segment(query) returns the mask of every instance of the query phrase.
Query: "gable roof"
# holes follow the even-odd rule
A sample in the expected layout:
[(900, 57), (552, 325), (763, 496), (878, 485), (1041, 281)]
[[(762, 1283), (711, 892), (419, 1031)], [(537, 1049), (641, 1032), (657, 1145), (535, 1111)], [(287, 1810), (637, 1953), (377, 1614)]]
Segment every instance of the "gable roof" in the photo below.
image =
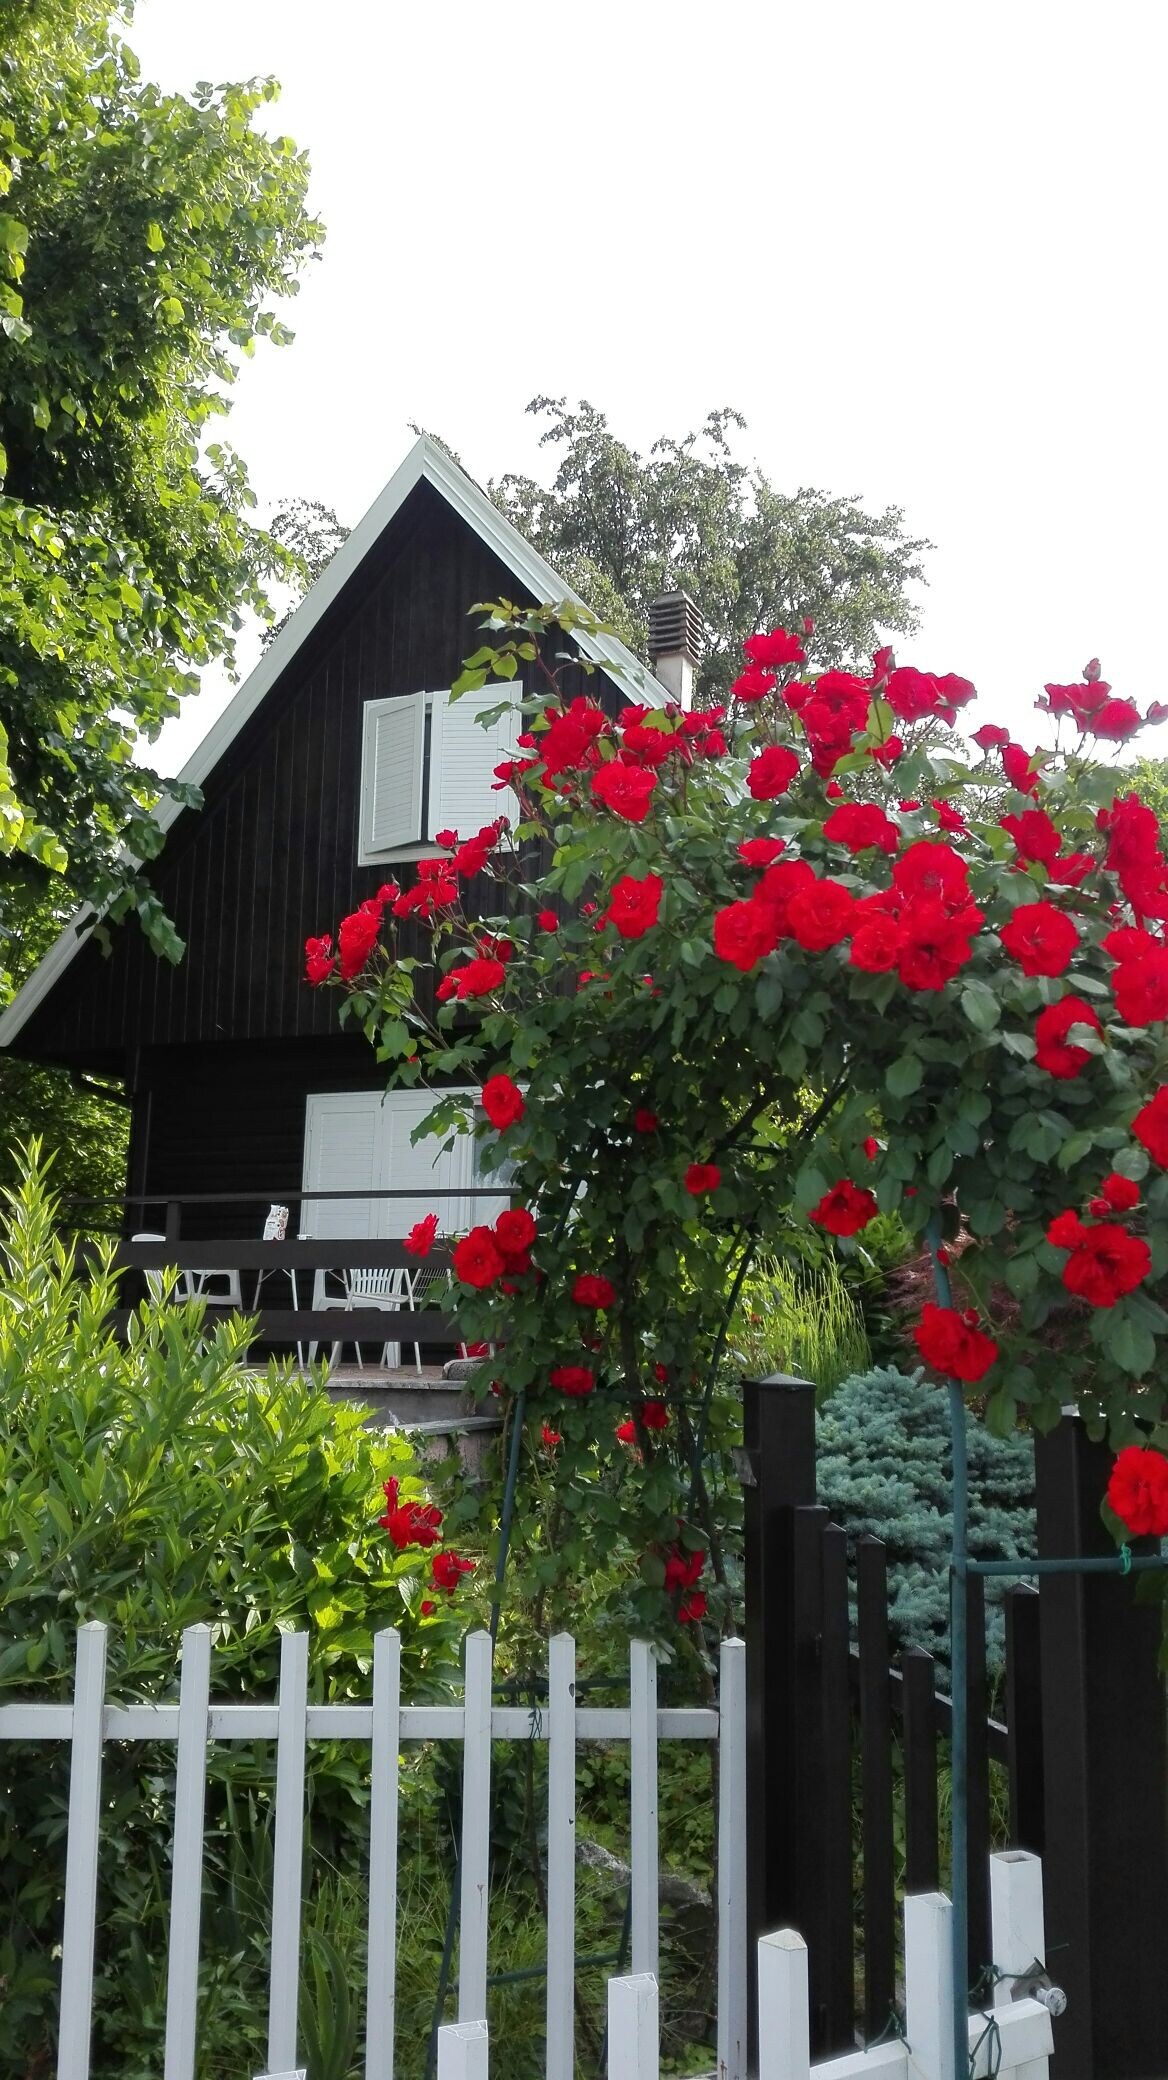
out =
[[(370, 552), (417, 484), (427, 481), (463, 521), (492, 550), (538, 603), (569, 601), (581, 607), (585, 604), (461, 469), (428, 436), (420, 436), (373, 505), (342, 544), (187, 760), (178, 778), (201, 787)], [(0, 1048), (10, 1045), (78, 953), (99, 913), (84, 904), (65, 925), (52, 947), (0, 1017)], [(592, 662), (607, 670), (630, 696), (659, 707), (670, 698), (665, 688), (616, 636), (573, 631), (576, 646)], [(169, 795), (158, 803), (153, 816), (163, 833), (170, 829), (184, 809)]]

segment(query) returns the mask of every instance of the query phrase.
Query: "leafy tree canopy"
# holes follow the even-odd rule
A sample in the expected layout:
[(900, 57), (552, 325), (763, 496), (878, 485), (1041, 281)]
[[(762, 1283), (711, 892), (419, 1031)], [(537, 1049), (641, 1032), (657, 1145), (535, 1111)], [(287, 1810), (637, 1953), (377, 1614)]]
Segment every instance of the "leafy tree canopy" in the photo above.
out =
[(565, 400), (540, 396), (527, 409), (549, 422), (540, 441), (557, 452), (558, 464), (551, 488), (511, 473), (489, 487), (496, 504), (579, 592), (637, 651), (645, 649), (649, 603), (660, 592), (678, 584), (691, 594), (705, 617), (711, 643), (699, 685), (702, 697), (720, 696), (740, 667), (740, 642), (758, 627), (797, 627), (806, 615), (816, 622), (816, 655), (832, 666), (864, 660), (886, 635), (912, 633), (917, 619), (907, 588), (923, 580), (922, 554), (932, 545), (907, 537), (899, 507), (870, 514), (855, 497), (835, 497), (808, 487), (781, 493), (758, 465), (736, 460), (730, 438), (747, 423), (734, 409), (712, 410), (701, 429), (678, 438), (662, 436), (643, 457), (612, 433), (605, 414), (583, 400), (572, 411)]
[[(160, 843), (149, 809), (163, 793), (192, 797), (139, 762), (138, 749), (196, 685), (195, 668), (231, 655), (242, 608), (265, 609), (265, 581), (292, 568), (287, 550), (246, 517), (254, 502), (240, 458), (208, 434), (239, 368), (262, 335), (281, 345), (291, 337), (269, 306), (291, 292), (323, 233), (305, 207), (308, 166), (289, 139), (262, 136), (252, 122), (278, 91), (270, 80), (169, 95), (140, 78), (138, 63), (98, 0), (0, 0), (0, 387), (0, 857), (56, 877), (63, 896), (138, 912), (159, 948), (176, 958), (182, 948), (137, 868)], [(0, 920), (12, 876), (0, 872)]]

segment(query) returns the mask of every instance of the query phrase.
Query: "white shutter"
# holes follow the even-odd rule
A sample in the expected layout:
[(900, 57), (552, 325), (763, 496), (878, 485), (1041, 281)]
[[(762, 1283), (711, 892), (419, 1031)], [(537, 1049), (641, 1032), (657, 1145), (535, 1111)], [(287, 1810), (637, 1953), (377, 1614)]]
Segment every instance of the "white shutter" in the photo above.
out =
[(435, 693), (432, 704), (428, 837), (432, 840), (440, 829), (455, 828), (464, 841), (498, 816), (506, 805), (502, 792), (494, 792), (494, 768), (513, 753), (518, 726), (513, 709), (488, 728), (480, 727), (478, 716), (498, 706), (506, 691), (500, 686), (490, 693), (469, 694), (452, 703), (447, 693)]
[(444, 1136), (427, 1135), (415, 1143), (410, 1139), (414, 1130), (433, 1109), (439, 1097), (447, 1092), (391, 1091), (385, 1098), (383, 1112), (386, 1130), (383, 1142), (382, 1188), (409, 1191), (412, 1196), (383, 1201), (383, 1236), (403, 1237), (414, 1224), (433, 1211), (439, 1216), (439, 1234), (450, 1235), (467, 1227), (467, 1202), (447, 1196), (435, 1197), (436, 1188), (462, 1186), (469, 1182), (471, 1143), (470, 1135), (456, 1135), (452, 1149), (443, 1153)]
[[(303, 1186), (306, 1191), (377, 1190), (382, 1183), (384, 1126), (381, 1091), (315, 1094), (307, 1097)], [(372, 1200), (316, 1200), (307, 1201), (301, 1208), (301, 1232), (315, 1238), (371, 1238), (379, 1233), (379, 1204)]]
[(362, 759), (359, 864), (370, 864), (388, 853), (420, 842), (421, 828), (426, 695), (422, 692), (409, 696), (372, 701), (365, 703)]

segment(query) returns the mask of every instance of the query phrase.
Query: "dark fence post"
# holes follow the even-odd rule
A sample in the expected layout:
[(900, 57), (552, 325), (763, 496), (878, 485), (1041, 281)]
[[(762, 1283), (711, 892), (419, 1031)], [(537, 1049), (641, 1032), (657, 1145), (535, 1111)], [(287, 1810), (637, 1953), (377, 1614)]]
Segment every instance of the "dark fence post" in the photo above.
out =
[(750, 2043), (748, 2066), (756, 2072), (756, 1947), (759, 1936), (795, 1921), (798, 1908), (795, 1773), (797, 1765), (797, 1688), (794, 1678), (793, 1542), (794, 1510), (815, 1503), (815, 1391), (812, 1383), (780, 1374), (743, 1381), (743, 1459), (747, 1666), (747, 1918)]
[[(1158, 1670), (1160, 1609), (1136, 1605), (1133, 1583), (1116, 1574), (1043, 1576), (1040, 1592), (1045, 1784), (1044, 1896), (1048, 1970), (1069, 1996), (1066, 2017), (1055, 2022), (1055, 2063), (1061, 2080), (1159, 2080), (1168, 2066), (1168, 1974), (1164, 1967), (1164, 1931), (1168, 1924), (1168, 1757), (1164, 1682)], [(1039, 1556), (1087, 1556), (1115, 1551), (1098, 1511), (1113, 1456), (1104, 1445), (1090, 1443), (1080, 1418), (1067, 1416), (1036, 1447)]]
[(1041, 1600), (1036, 1585), (1023, 1583), (1012, 1586), (1005, 1598), (1006, 1684), (1010, 1801), (1010, 1838), (1014, 1846), (1041, 1855), (1044, 1848), (1045, 1826), (1043, 1778), (1040, 1612)]

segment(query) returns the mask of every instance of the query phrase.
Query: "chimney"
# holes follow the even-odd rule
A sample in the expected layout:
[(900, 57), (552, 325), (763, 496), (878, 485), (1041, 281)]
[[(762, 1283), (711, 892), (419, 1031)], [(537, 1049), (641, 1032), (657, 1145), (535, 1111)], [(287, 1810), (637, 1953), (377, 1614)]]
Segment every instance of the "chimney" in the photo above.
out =
[(653, 673), (682, 707), (691, 707), (696, 677), (706, 646), (705, 626), (700, 611), (684, 591), (675, 590), (653, 599), (649, 612), (649, 658)]

